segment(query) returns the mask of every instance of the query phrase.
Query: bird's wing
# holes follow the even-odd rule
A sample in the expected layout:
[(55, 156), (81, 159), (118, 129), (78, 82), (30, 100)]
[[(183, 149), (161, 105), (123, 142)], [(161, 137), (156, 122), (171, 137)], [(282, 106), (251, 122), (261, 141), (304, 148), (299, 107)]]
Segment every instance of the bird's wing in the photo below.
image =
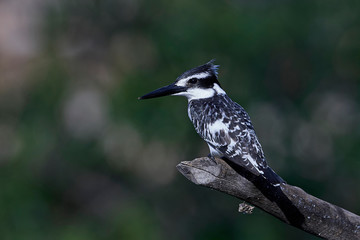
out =
[(256, 175), (263, 174), (263, 169), (267, 168), (267, 165), (262, 148), (258, 140), (248, 115), (242, 107), (236, 104), (236, 108), (232, 108), (232, 111), (224, 114), (222, 119), (217, 121), (209, 126), (209, 133), (205, 141), (219, 152), (226, 158), (238, 165), (245, 168), (249, 171)]

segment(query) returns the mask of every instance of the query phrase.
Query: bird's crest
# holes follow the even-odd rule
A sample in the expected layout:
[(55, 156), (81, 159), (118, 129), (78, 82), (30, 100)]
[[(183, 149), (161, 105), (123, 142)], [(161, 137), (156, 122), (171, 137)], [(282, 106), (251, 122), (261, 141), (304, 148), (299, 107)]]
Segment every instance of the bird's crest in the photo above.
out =
[(194, 68), (189, 70), (185, 72), (177, 78), (177, 80), (189, 77), (190, 76), (201, 73), (209, 73), (215, 77), (217, 79), (218, 74), (218, 70), (219, 66), (214, 64), (215, 60), (214, 58), (207, 63)]

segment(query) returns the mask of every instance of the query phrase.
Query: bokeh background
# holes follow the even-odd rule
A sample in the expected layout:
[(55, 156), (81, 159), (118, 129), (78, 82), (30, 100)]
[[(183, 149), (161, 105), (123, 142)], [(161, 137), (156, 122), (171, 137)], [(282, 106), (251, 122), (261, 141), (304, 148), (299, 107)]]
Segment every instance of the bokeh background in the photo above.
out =
[(0, 8), (0, 239), (57, 239), (61, 240), (96, 239), (176, 239), (294, 239), (316, 239), (311, 236), (287, 225), (259, 210), (250, 215), (242, 215), (236, 211), (240, 201), (232, 197), (194, 185), (177, 172), (175, 167), (178, 162), (208, 155), (207, 145), (197, 136), (188, 118), (185, 99), (176, 96), (139, 102), (137, 97), (173, 81), (184, 71), (216, 58), (219, 65), (220, 82), (229, 95), (249, 112), (270, 164), (288, 183), (299, 186), (311, 194), (359, 214), (360, 210), (360, 94), (360, 2), (356, 0), (344, 1), (292, 0), (288, 1), (238, 0), (214, 1), (166, 0), (1, 0)]

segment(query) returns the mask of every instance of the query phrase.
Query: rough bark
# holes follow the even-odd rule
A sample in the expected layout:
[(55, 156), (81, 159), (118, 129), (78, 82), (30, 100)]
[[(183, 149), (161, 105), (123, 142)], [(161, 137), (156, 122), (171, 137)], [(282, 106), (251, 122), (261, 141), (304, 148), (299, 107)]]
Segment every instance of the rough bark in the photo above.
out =
[(315, 197), (307, 193), (300, 188), (287, 184), (283, 184), (279, 187), (265, 186), (254, 181), (236, 171), (221, 159), (212, 160), (206, 157), (194, 159), (193, 161), (185, 161), (178, 164), (177, 169), (188, 179), (194, 183), (217, 190), (236, 197), (249, 203), (280, 219), (281, 221), (324, 239), (344, 239), (348, 240), (355, 239), (360, 239), (360, 216), (354, 214), (346, 210)]

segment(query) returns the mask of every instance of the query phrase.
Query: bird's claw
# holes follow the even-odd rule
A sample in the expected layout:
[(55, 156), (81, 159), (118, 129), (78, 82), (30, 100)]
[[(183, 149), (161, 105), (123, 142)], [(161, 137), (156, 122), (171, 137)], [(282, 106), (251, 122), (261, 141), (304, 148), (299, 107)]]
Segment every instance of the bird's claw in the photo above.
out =
[(213, 163), (216, 165), (217, 165), (217, 163), (214, 157), (210, 154), (209, 153), (208, 157), (212, 162)]

